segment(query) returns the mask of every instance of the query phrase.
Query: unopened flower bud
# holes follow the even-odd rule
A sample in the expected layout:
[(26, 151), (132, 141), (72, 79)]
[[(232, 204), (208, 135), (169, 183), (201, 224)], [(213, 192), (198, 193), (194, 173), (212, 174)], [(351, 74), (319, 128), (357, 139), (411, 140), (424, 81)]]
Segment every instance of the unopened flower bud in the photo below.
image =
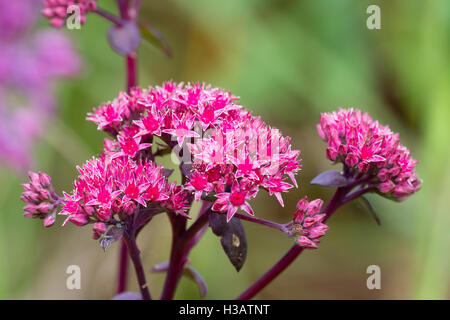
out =
[(70, 219), (71, 222), (78, 226), (83, 226), (87, 224), (88, 222), (89, 221), (87, 216), (83, 214), (73, 214), (75, 215), (71, 215), (69, 219)]
[(105, 232), (107, 227), (105, 223), (99, 222), (95, 222), (93, 226), (93, 230), (96, 234), (100, 235), (104, 233)]
[(39, 174), (39, 178), (40, 184), (41, 184), (43, 188), (50, 188), (51, 186), (52, 185), (50, 176), (48, 174), (41, 172)]
[(40, 200), (50, 200), (51, 196), (50, 192), (49, 191), (45, 189), (41, 189), (39, 192), (39, 196)]
[(297, 239), (297, 242), (300, 246), (311, 249), (316, 249), (318, 247), (315, 242), (311, 240), (307, 237), (306, 236), (302, 236)]
[(55, 223), (56, 219), (56, 212), (54, 211), (53, 213), (44, 218), (44, 227), (49, 227), (53, 225)]
[(126, 214), (131, 215), (135, 212), (136, 208), (136, 204), (134, 202), (130, 201), (127, 202), (123, 204), (123, 210)]
[(44, 214), (48, 213), (53, 209), (53, 205), (48, 202), (42, 202), (37, 206), (37, 210), (42, 213)]

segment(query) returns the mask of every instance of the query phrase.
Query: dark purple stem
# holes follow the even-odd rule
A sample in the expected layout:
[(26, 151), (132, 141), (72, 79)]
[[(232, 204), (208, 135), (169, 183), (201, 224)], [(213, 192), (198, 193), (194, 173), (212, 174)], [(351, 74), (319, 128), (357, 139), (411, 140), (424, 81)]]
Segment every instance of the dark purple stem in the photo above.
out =
[(126, 244), (132, 261), (134, 266), (139, 286), (141, 294), (143, 300), (151, 300), (151, 296), (148, 287), (146, 279), (145, 274), (140, 256), (140, 252), (137, 246), (135, 236), (133, 231), (131, 234), (124, 235), (124, 240)]
[(184, 217), (168, 214), (172, 224), (173, 233), (171, 253), (168, 272), (161, 297), (162, 300), (169, 300), (173, 299), (178, 282), (182, 274), (183, 269), (187, 261), (190, 251), (204, 233), (206, 229), (205, 228), (208, 222), (208, 215), (212, 204), (205, 201), (200, 210), (197, 220), (186, 230), (186, 221)]
[[(120, 293), (126, 290), (126, 284), (128, 265), (128, 261), (127, 246), (122, 243), (119, 259), (118, 285), (117, 293)], [(126, 57), (127, 67), (127, 91), (129, 94), (132, 87), (136, 86), (137, 82), (136, 73), (136, 61), (135, 54), (131, 54)]]
[(128, 253), (127, 246), (124, 240), (123, 242), (122, 240), (121, 245), (119, 260), (118, 282), (117, 287), (117, 294), (119, 294), (125, 291), (126, 291), (127, 283), (128, 258)]
[(186, 219), (183, 217), (174, 213), (170, 212), (168, 214), (172, 227), (172, 244), (170, 256), (169, 266), (162, 294), (161, 295), (161, 300), (172, 300), (179, 279), (182, 273), (183, 268), (186, 262), (184, 255), (184, 251), (187, 243), (182, 241), (182, 236), (186, 229)]
[(102, 17), (111, 22), (117, 26), (121, 26), (123, 23), (123, 21), (118, 17), (100, 8), (98, 8), (92, 11)]
[[(123, 240), (121, 248), (119, 259), (118, 284), (117, 291), (118, 294), (124, 292), (126, 289), (127, 282), (128, 264), (128, 252), (127, 248), (128, 246)], [(137, 53), (133, 53), (126, 56), (126, 87), (127, 93), (130, 93), (131, 89), (137, 85), (137, 66), (136, 62), (137, 58)], [(127, 8), (128, 0), (122, 1), (118, 1), (118, 5), (120, 13), (120, 19), (107, 12), (100, 9), (96, 9), (96, 13), (102, 16), (111, 21), (117, 25), (122, 25), (122, 19), (128, 19)]]
[(137, 85), (137, 55), (135, 52), (126, 56), (127, 76), (127, 92), (130, 93), (130, 90)]
[[(275, 265), (244, 292), (235, 299), (240, 300), (248, 300), (252, 298), (270, 283), (274, 279), (282, 273), (303, 251), (305, 249), (295, 244)], [(351, 190), (351, 187), (342, 187), (337, 189), (334, 195), (326, 207), (323, 211), (326, 215), (325, 221), (329, 219), (334, 212), (341, 206), (345, 203), (349, 201), (346, 197), (347, 193)]]
[(288, 232), (286, 224), (281, 224), (271, 221), (259, 218), (253, 217), (255, 216), (250, 216), (242, 214), (236, 213), (234, 217), (247, 221), (266, 226), (272, 228), (276, 229), (285, 233), (287, 233)]

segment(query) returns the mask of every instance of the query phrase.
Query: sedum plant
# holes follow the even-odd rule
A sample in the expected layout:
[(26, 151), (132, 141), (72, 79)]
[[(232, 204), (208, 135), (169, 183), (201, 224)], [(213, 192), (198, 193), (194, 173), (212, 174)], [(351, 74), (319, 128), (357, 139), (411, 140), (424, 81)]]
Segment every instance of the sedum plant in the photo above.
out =
[[(169, 260), (154, 267), (152, 271), (167, 273), (161, 299), (172, 299), (181, 276), (187, 273), (199, 284), (202, 294), (206, 294), (206, 285), (203, 279), (188, 263), (189, 253), (209, 227), (220, 238), (221, 246), (238, 272), (246, 260), (247, 246), (243, 220), (276, 229), (293, 239), (293, 246), (272, 268), (237, 298), (242, 299), (252, 298), (289, 266), (304, 249), (315, 249), (329, 228), (325, 223), (339, 207), (368, 193), (377, 193), (391, 200), (402, 201), (420, 189), (421, 182), (415, 172), (417, 161), (411, 158), (409, 150), (400, 143), (399, 135), (375, 121), (366, 113), (356, 109), (341, 109), (335, 112), (322, 114), (317, 128), (318, 133), (327, 144), (326, 155), (329, 160), (342, 166), (342, 170), (324, 172), (313, 179), (312, 183), (336, 188), (335, 194), (325, 206), (321, 199), (309, 200), (306, 196), (300, 199), (295, 210), (284, 225), (259, 218), (250, 205), (260, 191), (273, 195), (284, 207), (282, 194), (297, 188), (296, 176), (301, 168), (300, 151), (293, 148), (290, 139), (239, 104), (239, 98), (222, 89), (199, 83), (187, 84), (169, 81), (159, 86), (140, 88), (136, 82), (136, 50), (142, 35), (163, 48), (167, 45), (159, 33), (138, 21), (139, 1), (117, 0), (119, 17), (98, 8), (96, 1), (83, 1), (45, 0), (43, 13), (54, 27), (63, 27), (68, 6), (80, 5), (83, 24), (87, 13), (97, 13), (113, 23), (108, 36), (113, 49), (124, 56), (127, 64), (127, 92), (120, 92), (112, 101), (102, 104), (87, 115), (87, 119), (110, 136), (104, 140), (104, 150), (78, 168), (79, 176), (74, 182), (72, 191), (56, 194), (48, 174), (29, 172), (30, 182), (24, 185), (23, 199), (27, 204), (24, 209), (26, 217), (43, 219), (45, 227), (54, 225), (58, 214), (65, 217), (63, 224), (72, 223), (81, 227), (89, 225), (93, 231), (93, 236), (105, 250), (118, 240), (122, 243), (117, 293), (122, 295), (126, 291), (127, 257), (131, 258), (140, 288), (139, 299), (151, 299), (151, 284), (147, 280), (136, 239), (140, 231), (147, 226), (156, 215), (166, 215), (172, 226), (173, 240)], [(161, 157), (170, 154), (175, 157), (180, 166), (177, 174), (159, 164)], [(190, 210), (195, 202), (201, 202), (200, 212), (196, 213)], [(178, 183), (174, 178), (179, 174), (181, 178)], [(188, 220), (194, 220), (188, 227)]]

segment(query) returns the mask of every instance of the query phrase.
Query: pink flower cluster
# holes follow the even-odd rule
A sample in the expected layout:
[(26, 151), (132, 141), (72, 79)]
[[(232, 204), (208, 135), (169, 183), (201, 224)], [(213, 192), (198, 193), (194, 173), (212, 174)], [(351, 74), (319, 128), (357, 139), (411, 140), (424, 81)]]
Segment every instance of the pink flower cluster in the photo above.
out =
[(26, 172), (32, 164), (32, 150), (35, 142), (45, 131), (47, 122), (52, 119), (56, 110), (57, 103), (53, 88), (53, 82), (62, 80), (61, 77), (74, 77), (79, 73), (81, 66), (80, 58), (69, 38), (57, 31), (48, 29), (34, 30), (33, 27), (39, 14), (39, 0), (0, 0), (0, 160), (19, 171)]
[(64, 22), (68, 15), (68, 8), (74, 5), (78, 7), (80, 14), (80, 23), (83, 24), (86, 22), (86, 14), (91, 11), (95, 10), (97, 6), (96, 0), (44, 0), (44, 10), (43, 8), (42, 13), (46, 18), (50, 19), (50, 23), (53, 27), (60, 28), (64, 26)]
[(306, 196), (298, 202), (296, 211), (294, 214), (294, 220), (290, 228), (292, 235), (296, 237), (297, 244), (305, 248), (312, 249), (316, 249), (321, 237), (325, 234), (329, 227), (323, 223), (322, 223), (325, 218), (326, 214), (320, 213), (323, 203), (322, 199), (317, 199), (309, 202)]
[(23, 184), (24, 191), (22, 194), (21, 199), (28, 204), (24, 208), (24, 217), (39, 218), (44, 220), (44, 226), (48, 227), (54, 224), (56, 216), (56, 211), (60, 202), (60, 198), (55, 193), (53, 189), (50, 177), (46, 174), (41, 172), (37, 173), (29, 172), (30, 183), (26, 184)]
[(291, 149), (290, 138), (282, 136), (279, 130), (270, 127), (235, 102), (238, 98), (225, 91), (202, 84), (188, 84), (168, 82), (161, 87), (150, 88), (146, 90), (134, 89), (129, 96), (123, 92), (112, 102), (105, 103), (88, 115), (87, 119), (97, 124), (99, 129), (109, 133), (118, 140), (108, 142), (107, 153), (112, 158), (126, 156), (135, 159), (143, 153), (148, 152), (154, 137), (158, 137), (175, 151), (179, 151), (178, 155), (183, 164), (189, 164), (193, 167), (188, 174), (186, 189), (192, 192), (197, 200), (211, 193), (217, 196), (212, 210), (226, 212), (229, 220), (239, 208), (253, 215), (248, 200), (256, 196), (260, 187), (268, 190), (271, 195), (275, 195), (283, 206), (281, 194), (294, 186), (286, 181), (287, 177), (297, 186), (294, 176), (300, 169), (299, 151)]
[(325, 113), (321, 115), (320, 123), (317, 127), (319, 134), (328, 143), (327, 156), (331, 161), (344, 163), (354, 176), (367, 177), (367, 183), (373, 183), (382, 195), (400, 201), (405, 199), (420, 189), (421, 181), (414, 171), (418, 161), (412, 159), (409, 150), (400, 143), (399, 134), (392, 132), (388, 126), (384, 126), (373, 120), (367, 113), (363, 114), (360, 110), (345, 109), (339, 109), (339, 112)]
[(80, 174), (74, 185), (74, 191), (70, 194), (64, 193), (62, 215), (68, 215), (64, 225), (69, 221), (80, 227), (94, 221), (94, 235), (97, 239), (106, 229), (108, 225), (115, 224), (124, 220), (135, 213), (139, 206), (143, 210), (151, 206), (152, 208), (165, 207), (185, 216), (188, 202), (188, 194), (179, 189), (175, 182), (169, 183), (163, 173), (163, 167), (155, 165), (152, 161), (142, 161), (136, 162), (127, 157), (122, 157), (111, 159), (102, 154), (99, 158), (94, 158), (86, 162), (82, 167), (77, 167)]

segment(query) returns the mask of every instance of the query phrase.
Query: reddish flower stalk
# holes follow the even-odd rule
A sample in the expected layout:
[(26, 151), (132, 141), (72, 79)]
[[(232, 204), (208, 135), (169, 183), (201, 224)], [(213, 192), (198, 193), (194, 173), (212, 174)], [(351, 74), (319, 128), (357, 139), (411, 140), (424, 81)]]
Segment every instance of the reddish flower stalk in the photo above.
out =
[(187, 261), (190, 251), (198, 241), (205, 230), (204, 228), (208, 221), (208, 215), (212, 205), (204, 200), (197, 219), (190, 228), (186, 230), (186, 220), (178, 215), (173, 215), (169, 214), (173, 231), (173, 236), (169, 267), (162, 294), (161, 295), (161, 300), (169, 300), (173, 299), (177, 285), (182, 273), (184, 267)]
[(119, 294), (125, 291), (126, 291), (127, 283), (127, 277), (128, 263), (129, 265), (128, 258), (128, 251), (127, 246), (124, 240), (122, 240), (121, 247), (119, 255), (119, 268), (118, 273), (117, 294)]
[(272, 221), (259, 218), (238, 213), (237, 213), (233, 216), (240, 219), (240, 220), (244, 220), (250, 222), (262, 225), (281, 231), (285, 233), (288, 233), (288, 227), (289, 223), (285, 224), (280, 224)]
[(109, 21), (118, 26), (122, 25), (122, 20), (116, 16), (102, 9), (97, 7), (93, 12), (104, 18)]
[[(128, 256), (128, 249), (125, 241), (122, 241), (121, 246), (119, 257), (119, 265), (118, 278), (117, 295), (125, 291), (127, 286)], [(126, 82), (127, 93), (130, 94), (133, 87), (137, 86), (138, 79), (137, 78), (137, 53), (133, 53), (126, 56), (127, 84)], [(106, 12), (97, 9), (96, 13), (100, 14), (117, 25), (122, 23), (112, 15)], [(120, 14), (122, 18), (127, 18), (126, 10), (121, 10)], [(136, 12), (138, 9), (138, 4), (136, 7)], [(136, 263), (134, 259), (132, 263)], [(118, 4), (120, 8), (120, 3), (118, 3)], [(139, 267), (142, 268), (142, 265)]]
[[(127, 282), (128, 258), (128, 252), (127, 247), (124, 240), (121, 245), (121, 248), (119, 256), (119, 266), (118, 277), (117, 294), (120, 294), (126, 290)], [(127, 91), (129, 94), (132, 88), (137, 85), (136, 57), (136, 54), (126, 56), (127, 76)]]
[(151, 300), (151, 296), (148, 287), (146, 279), (145, 274), (140, 256), (140, 252), (137, 246), (135, 236), (133, 231), (131, 234), (124, 234), (124, 240), (126, 244), (131, 258), (133, 262), (141, 294), (143, 300)]

